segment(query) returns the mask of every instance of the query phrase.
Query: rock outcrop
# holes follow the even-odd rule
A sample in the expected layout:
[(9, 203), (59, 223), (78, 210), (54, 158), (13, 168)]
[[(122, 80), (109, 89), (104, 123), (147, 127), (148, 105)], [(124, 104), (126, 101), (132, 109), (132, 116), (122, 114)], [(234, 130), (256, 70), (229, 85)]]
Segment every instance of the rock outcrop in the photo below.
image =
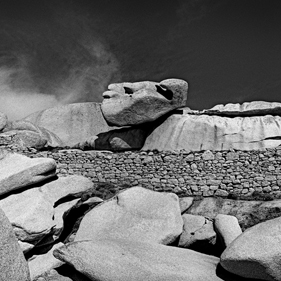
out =
[(0, 225), (1, 223), (0, 232), (0, 280), (6, 281), (10, 280), (17, 281), (30, 281), (30, 275), (28, 266), (20, 247), (13, 232), (13, 229), (11, 225), (4, 212), (0, 208)]
[(160, 151), (170, 150), (171, 151), (177, 151), (184, 150), (189, 151), (216, 150), (216, 151), (233, 149), (242, 150), (256, 150), (276, 147), (281, 144), (281, 117), (268, 115), (264, 116), (230, 118), (217, 116), (199, 115), (173, 115), (169, 117), (148, 136), (144, 145), (143, 150), (152, 150), (157, 149)]
[(101, 108), (105, 118), (109, 124), (120, 126), (135, 125), (141, 124), (153, 121), (157, 119), (161, 116), (177, 108), (185, 106), (187, 98), (188, 83), (183, 80), (177, 79), (168, 79), (162, 81), (159, 83), (149, 81), (132, 83), (122, 83), (112, 84), (108, 86), (109, 91), (106, 91), (103, 95), (104, 99), (102, 103)]
[(56, 163), (53, 159), (47, 158), (41, 158), (31, 159), (23, 155), (13, 153), (9, 153), (5, 151), (0, 151), (0, 195), (2, 195), (22, 188), (45, 180), (54, 177), (56, 173)]
[(222, 254), (220, 264), (227, 270), (242, 277), (259, 279), (273, 281), (281, 281), (281, 260), (280, 256), (281, 224), (281, 218), (277, 218), (256, 225), (248, 229), (230, 244)]
[(37, 126), (44, 128), (53, 133), (62, 141), (64, 146), (72, 146), (80, 142), (85, 141), (91, 137), (110, 130), (115, 129), (115, 127), (110, 127), (105, 120), (101, 111), (100, 104), (92, 102), (86, 103), (78, 103), (59, 106), (36, 112), (23, 119)]
[(5, 113), (0, 112), (0, 131), (4, 129), (8, 121), (8, 119), (6, 115), (7, 114), (3, 114)]

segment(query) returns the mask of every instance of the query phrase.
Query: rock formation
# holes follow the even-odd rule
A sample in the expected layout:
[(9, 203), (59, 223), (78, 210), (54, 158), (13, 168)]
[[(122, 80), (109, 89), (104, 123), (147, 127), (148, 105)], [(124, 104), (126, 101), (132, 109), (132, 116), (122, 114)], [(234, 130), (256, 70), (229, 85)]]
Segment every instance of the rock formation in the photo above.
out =
[(108, 86), (109, 91), (106, 91), (103, 95), (104, 99), (102, 103), (101, 108), (106, 120), (110, 124), (119, 126), (136, 125), (153, 121), (157, 119), (161, 116), (175, 109), (186, 105), (188, 85), (185, 81), (178, 79), (168, 79), (162, 81), (159, 83), (149, 81), (132, 83), (122, 83), (112, 84)]

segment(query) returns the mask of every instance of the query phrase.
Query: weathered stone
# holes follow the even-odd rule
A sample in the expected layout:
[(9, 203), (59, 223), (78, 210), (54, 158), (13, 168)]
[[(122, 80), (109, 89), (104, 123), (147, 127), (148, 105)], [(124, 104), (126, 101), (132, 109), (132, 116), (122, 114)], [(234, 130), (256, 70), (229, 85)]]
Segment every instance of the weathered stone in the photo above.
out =
[(5, 212), (14, 227), (14, 231), (17, 237), (20, 241), (29, 243), (29, 247), (25, 244), (22, 245), (25, 252), (30, 250), (35, 245), (48, 235), (53, 235), (58, 236), (63, 227), (62, 216), (66, 211), (76, 204), (77, 200), (72, 198), (56, 206), (54, 206), (57, 201), (71, 193), (80, 192), (92, 188), (93, 184), (90, 180), (81, 176), (70, 176), (68, 177), (63, 177), (39, 187), (29, 189), (21, 193), (11, 195), (1, 200), (0, 201), (0, 206)]
[(36, 158), (32, 159), (20, 154), (10, 153), (2, 150), (0, 153), (0, 195), (8, 193), (19, 189), (26, 186), (40, 182), (55, 176), (56, 164), (54, 160), (49, 158)]
[[(142, 150), (152, 150), (157, 149), (160, 151), (173, 151), (188, 150), (192, 151), (209, 150), (216, 150), (216, 151), (233, 149), (242, 150), (256, 150), (276, 147), (281, 144), (281, 140), (277, 138), (281, 133), (281, 116), (263, 116), (228, 118), (226, 117), (202, 115), (186, 115), (173, 115), (169, 117), (148, 136)], [(254, 127), (255, 130), (249, 129)]]
[(215, 230), (219, 236), (222, 241), (224, 248), (228, 247), (242, 232), (241, 228), (236, 217), (229, 215), (219, 214), (215, 217), (214, 224)]
[(26, 117), (24, 120), (29, 121), (37, 126), (42, 127), (53, 133), (59, 137), (66, 146), (72, 146), (78, 143), (86, 140), (93, 136), (100, 134), (98, 133), (106, 132), (115, 128), (108, 125), (104, 118), (100, 108), (100, 104), (91, 102), (87, 103), (81, 103), (69, 104), (55, 107), (34, 113)]
[(196, 215), (184, 214), (183, 217), (182, 215), (184, 224), (183, 231), (180, 237), (179, 241), (178, 246), (186, 248), (188, 248), (193, 244), (197, 243), (206, 244), (210, 244), (208, 243), (214, 244), (216, 240), (216, 234), (213, 228), (213, 222), (204, 217)]
[(281, 229), (281, 218), (277, 218), (255, 225), (247, 230), (231, 243), (226, 249), (221, 256), (221, 265), (227, 270), (242, 277), (251, 278), (273, 281), (274, 280), (281, 281), (281, 264), (280, 251)]
[(0, 113), (0, 131), (4, 129), (7, 124), (8, 120), (7, 116), (5, 116), (7, 115), (1, 112)]
[(5, 280), (18, 281), (29, 281), (30, 279), (29, 269), (26, 261), (14, 234), (12, 227), (6, 216), (4, 212), (0, 208), (0, 221), (1, 225), (0, 230), (0, 280), (7, 281)]
[(162, 81), (159, 83), (146, 81), (144, 82), (112, 84), (108, 86), (109, 91), (106, 91), (103, 95), (104, 99), (101, 106), (102, 111), (108, 123), (119, 126), (135, 125), (153, 121), (172, 110), (185, 105), (187, 97), (188, 83), (179, 79), (168, 79)]
[(194, 198), (192, 197), (182, 197), (184, 198), (180, 198), (179, 201), (181, 213), (183, 213), (187, 211), (190, 206), (191, 208)]
[(121, 192), (109, 200), (101, 204), (86, 214), (82, 220), (74, 241), (89, 240), (95, 240), (101, 237), (105, 239), (118, 238), (168, 244), (172, 242), (181, 234), (183, 225), (180, 210), (178, 198), (175, 194), (167, 193), (159, 193), (140, 187), (133, 187)]
[(31, 280), (35, 280), (39, 277), (43, 275), (52, 269), (58, 267), (64, 263), (60, 261), (53, 256), (53, 251), (58, 248), (64, 245), (63, 243), (59, 243), (57, 244), (56, 244), (45, 254), (34, 256), (32, 258), (28, 263), (29, 269), (30, 270)]
[(216, 276), (216, 269), (219, 259), (213, 256), (209, 256), (186, 249), (182, 249), (153, 243), (123, 239), (120, 240), (116, 239), (105, 240), (100, 237), (97, 241), (82, 241), (71, 243), (54, 251), (55, 257), (73, 266), (84, 275), (88, 276), (91, 280), (104, 281), (133, 281), (154, 280), (169, 281), (173, 280), (182, 281), (197, 281), (201, 280), (208, 281), (221, 281), (222, 279)]

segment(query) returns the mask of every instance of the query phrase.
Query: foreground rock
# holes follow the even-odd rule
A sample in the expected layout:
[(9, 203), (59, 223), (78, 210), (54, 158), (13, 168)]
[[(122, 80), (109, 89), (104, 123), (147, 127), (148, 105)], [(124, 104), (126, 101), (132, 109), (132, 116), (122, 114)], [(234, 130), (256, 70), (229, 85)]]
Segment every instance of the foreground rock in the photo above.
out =
[(118, 194), (111, 199), (102, 203), (85, 215), (76, 234), (75, 241), (88, 240), (95, 240), (101, 238), (105, 239), (118, 238), (166, 244), (173, 242), (182, 232), (183, 225), (178, 198), (175, 194), (169, 193), (159, 193), (140, 187), (133, 187)]
[(88, 277), (92, 280), (103, 281), (141, 281), (146, 280), (150, 281), (154, 280), (169, 281), (173, 280), (182, 281), (200, 281), (198, 280), (214, 281), (223, 280), (216, 276), (216, 267), (219, 261), (216, 257), (204, 255), (190, 250), (171, 247), (154, 243), (149, 243), (131, 240), (127, 240), (109, 239), (111, 240), (84, 241), (71, 243), (54, 251), (55, 257), (73, 266), (79, 271)]
[(42, 127), (53, 133), (58, 136), (61, 141), (62, 141), (64, 146), (72, 146), (78, 143), (86, 140), (93, 136), (100, 134), (98, 133), (106, 132), (115, 128), (108, 125), (104, 118), (100, 108), (100, 104), (91, 102), (87, 103), (81, 103), (69, 104), (55, 107), (34, 113), (26, 117), (24, 120), (29, 121), (37, 126)]
[(54, 160), (49, 158), (36, 158), (32, 159), (20, 154), (10, 153), (6, 151), (0, 151), (0, 195), (2, 195), (22, 188), (30, 185), (44, 181), (55, 176), (56, 172), (56, 164)]
[(242, 231), (239, 225), (237, 218), (233, 216), (221, 214), (220, 214), (215, 217), (214, 225), (215, 229), (219, 236), (222, 241), (222, 243), (225, 248), (229, 246), (242, 232)]
[(242, 277), (253, 278), (272, 281), (275, 280), (281, 281), (281, 260), (280, 255), (281, 247), (280, 249), (281, 231), (281, 218), (277, 218), (256, 225), (247, 230), (231, 243), (223, 253), (221, 257), (221, 265), (227, 270)]
[(230, 118), (217, 116), (201, 115), (194, 115), (186, 114), (184, 115), (173, 115), (169, 117), (148, 136), (144, 145), (143, 150), (152, 150), (157, 149), (160, 151), (178, 151), (183, 150), (190, 151), (213, 150), (219, 151), (232, 149), (243, 150), (256, 150), (276, 147), (281, 144), (281, 116), (268, 116), (242, 117)]
[(223, 105), (219, 104), (210, 109), (205, 110), (201, 113), (213, 115), (232, 116), (250, 116), (273, 115), (281, 115), (281, 103), (277, 102), (255, 101), (251, 101), (253, 102), (246, 102), (242, 104), (237, 103), (235, 104), (231, 103)]
[(236, 200), (217, 198), (205, 198), (201, 200), (194, 201), (193, 205), (187, 210), (187, 213), (196, 215), (200, 215), (208, 217), (214, 219), (218, 214), (222, 214), (235, 216), (238, 220), (239, 224), (243, 230), (248, 228), (254, 225), (267, 220), (281, 216), (281, 199), (270, 201), (250, 201)]
[(22, 242), (23, 249), (26, 253), (39, 243), (43, 243), (42, 239), (48, 236), (54, 237), (50, 241), (57, 239), (63, 228), (63, 215), (77, 203), (77, 199), (70, 199), (67, 201), (56, 204), (57, 201), (71, 193), (84, 191), (92, 188), (93, 184), (89, 179), (81, 176), (70, 176), (68, 177), (60, 178), (44, 185), (43, 186), (30, 189), (18, 194), (11, 195), (4, 199), (0, 200), (0, 206), (5, 212), (14, 227), (14, 231), (18, 239)]
[(135, 125), (150, 122), (155, 120), (174, 109), (185, 106), (187, 98), (188, 83), (183, 80), (177, 79), (168, 79), (162, 81), (159, 83), (149, 81), (132, 83), (122, 83), (112, 84), (108, 86), (109, 91), (106, 91), (103, 95), (104, 99), (101, 106), (102, 111), (108, 123), (119, 126)]
[(0, 275), (0, 280), (6, 281), (10, 280), (17, 281), (29, 281), (30, 279), (29, 268), (18, 243), (15, 236), (11, 225), (3, 211), (0, 208), (0, 221), (1, 225), (0, 230), (0, 268), (1, 266)]

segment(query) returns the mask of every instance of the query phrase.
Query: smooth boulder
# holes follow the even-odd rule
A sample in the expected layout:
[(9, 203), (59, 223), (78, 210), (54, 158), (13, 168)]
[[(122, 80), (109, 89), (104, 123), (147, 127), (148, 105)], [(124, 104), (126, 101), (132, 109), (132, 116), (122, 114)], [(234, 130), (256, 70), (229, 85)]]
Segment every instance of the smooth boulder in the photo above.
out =
[(246, 278), (253, 278), (271, 281), (281, 281), (281, 256), (280, 258), (281, 248), (280, 244), (281, 238), (281, 218), (277, 218), (256, 225), (248, 229), (231, 243), (226, 249), (221, 256), (220, 264), (221, 264), (223, 268), (230, 272)]
[(214, 226), (215, 230), (218, 234), (225, 248), (229, 246), (241, 233), (242, 235), (242, 231), (237, 218), (234, 216), (222, 214), (218, 214), (215, 218), (214, 222)]
[(1, 225), (0, 230), (0, 280), (5, 281), (30, 281), (30, 275), (28, 265), (25, 259), (21, 249), (13, 232), (13, 229), (11, 225), (4, 212), (0, 208), (0, 221)]
[(85, 215), (76, 234), (75, 241), (88, 240), (95, 240), (101, 237), (105, 239), (118, 238), (167, 244), (172, 242), (182, 233), (183, 223), (180, 210), (178, 197), (174, 194), (170, 193), (160, 193), (137, 186), (128, 189), (119, 193), (115, 196), (96, 207)]
[(188, 86), (186, 81), (179, 79), (166, 79), (159, 83), (147, 81), (131, 83), (126, 82), (122, 83), (110, 84), (107, 91), (103, 93), (104, 100), (101, 105), (101, 108), (105, 118), (109, 124), (120, 126), (137, 125), (153, 121), (157, 119), (161, 116), (175, 109), (186, 105)]
[(104, 240), (100, 236), (99, 240), (91, 241), (83, 241), (70, 243), (54, 251), (54, 256), (58, 259), (71, 265), (91, 280), (102, 281), (154, 281), (158, 280), (165, 281), (221, 281), (222, 279), (216, 276), (216, 268), (219, 261), (217, 257), (205, 255), (191, 250), (171, 247), (154, 243), (149, 243), (141, 241), (112, 239)]
[(239, 150), (257, 150), (278, 147), (281, 143), (281, 116), (271, 116), (237, 117), (233, 118), (217, 116), (201, 115), (194, 115), (187, 114), (183, 115), (173, 115), (169, 117), (161, 124), (148, 136), (142, 149), (143, 150), (176, 151), (184, 150), (189, 151), (213, 150), (218, 151), (234, 149)]
[(44, 128), (58, 136), (64, 145), (65, 146), (72, 146), (78, 143), (86, 140), (93, 136), (100, 134), (98, 133), (106, 132), (115, 128), (109, 126), (103, 116), (99, 103), (90, 102), (86, 103), (79, 103), (63, 105), (36, 112), (23, 119), (37, 126)]
[(0, 153), (0, 195), (12, 192), (27, 186), (44, 181), (50, 178), (55, 177), (56, 173), (56, 163), (53, 159), (47, 158), (34, 158), (32, 159), (26, 156), (1, 150)]

